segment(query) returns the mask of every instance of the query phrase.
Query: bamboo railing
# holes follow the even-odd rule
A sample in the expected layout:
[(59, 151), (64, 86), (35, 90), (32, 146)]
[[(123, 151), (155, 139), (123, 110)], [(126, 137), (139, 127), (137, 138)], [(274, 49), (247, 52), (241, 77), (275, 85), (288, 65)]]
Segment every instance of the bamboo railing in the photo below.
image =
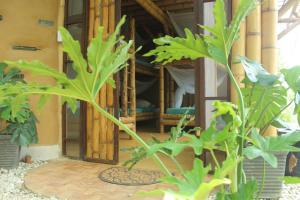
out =
[[(136, 70), (136, 63), (135, 56), (131, 56), (129, 63), (129, 66), (127, 66), (123, 69), (122, 74), (122, 81), (121, 108), (122, 112), (120, 120), (124, 123), (128, 125), (132, 130), (136, 131), (136, 83), (135, 85), (136, 77), (135, 78)], [(135, 40), (135, 19), (131, 17), (129, 25), (129, 32), (130, 40)], [(135, 52), (135, 46), (134, 43), (130, 50), (131, 52)]]

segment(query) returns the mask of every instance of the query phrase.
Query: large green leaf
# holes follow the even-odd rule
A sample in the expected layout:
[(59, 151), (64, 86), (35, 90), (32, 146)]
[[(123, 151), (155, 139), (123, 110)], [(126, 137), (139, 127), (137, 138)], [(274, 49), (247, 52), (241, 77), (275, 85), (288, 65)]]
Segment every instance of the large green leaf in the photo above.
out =
[(184, 141), (177, 141), (167, 140), (162, 142), (158, 142), (151, 145), (151, 149), (147, 152), (148, 156), (150, 156), (157, 152), (161, 151), (167, 154), (172, 156), (176, 156), (180, 154), (185, 149), (189, 147), (191, 147), (194, 151), (196, 155), (201, 155), (202, 151), (202, 144), (200, 140), (200, 139), (193, 135), (184, 134), (180, 139)]
[(169, 189), (167, 190), (158, 190), (148, 193), (144, 194), (164, 195), (164, 199), (181, 200), (204, 200), (208, 198), (212, 191), (216, 189), (220, 185), (230, 184), (230, 180), (225, 178), (221, 179), (214, 178), (209, 181), (205, 181), (205, 179), (208, 174), (210, 167), (204, 167), (202, 161), (198, 159), (195, 159), (193, 169), (184, 173), (183, 178), (179, 178), (172, 176), (163, 178), (162, 181), (171, 185), (175, 185), (178, 191), (174, 191)]
[[(103, 28), (99, 28), (98, 34), (96, 38), (94, 38), (90, 45), (88, 52), (88, 59), (89, 63), (86, 61), (81, 53), (79, 42), (74, 40), (69, 32), (65, 28), (60, 28), (60, 32), (62, 37), (64, 50), (73, 63), (72, 67), (73, 67), (77, 74), (75, 79), (69, 79), (65, 74), (54, 69), (38, 61), (6, 61), (5, 63), (11, 66), (14, 66), (25, 71), (29, 71), (33, 74), (52, 78), (56, 81), (54, 85), (46, 85), (32, 84), (26, 85), (19, 84), (15, 86), (11, 85), (4, 85), (6, 86), (1, 88), (7, 93), (11, 93), (26, 95), (32, 94), (47, 95), (56, 95), (65, 97), (64, 99), (71, 103), (71, 99), (77, 99), (89, 102), (93, 102), (101, 87), (106, 83), (113, 83), (111, 76), (127, 64), (127, 60), (131, 57), (128, 53), (129, 49), (132, 45), (132, 41), (129, 42), (121, 41), (122, 37), (118, 37), (120, 30), (120, 28), (125, 21), (124, 16), (117, 26), (115, 32), (110, 35), (106, 41), (103, 41)], [(116, 43), (120, 43), (120, 45), (115, 48)]]
[(295, 92), (300, 92), (300, 66), (296, 66), (288, 69), (282, 69), (281, 72), (284, 76), (285, 81), (286, 81), (291, 89)]
[(152, 50), (148, 53), (144, 55), (147, 56), (151, 56), (155, 55), (156, 57), (155, 62), (163, 62), (164, 64), (169, 63), (175, 60), (187, 59), (191, 59), (194, 60), (201, 57), (210, 57), (210, 56), (207, 50), (207, 46), (203, 39), (200, 35), (196, 34), (193, 34), (190, 30), (186, 29), (185, 30), (186, 37), (184, 38), (167, 36), (160, 38), (154, 40), (154, 42), (157, 46), (157, 48), (153, 50)]
[(254, 126), (257, 128), (262, 128), (267, 124), (273, 122), (270, 120), (277, 118), (279, 114), (280, 114), (282, 110), (287, 104), (286, 96), (287, 92), (286, 88), (282, 85), (280, 81), (276, 81), (273, 85), (262, 85), (258, 84), (252, 87), (242, 88), (243, 95), (246, 103), (246, 107), (249, 109), (248, 126)]
[(227, 64), (230, 53), (231, 48), (234, 42), (238, 37), (239, 28), (241, 23), (252, 9), (256, 7), (257, 1), (255, 0), (241, 0), (238, 10), (234, 17), (230, 25), (228, 25), (224, 2), (223, 0), (217, 0), (215, 4), (214, 9), (215, 25), (211, 27), (205, 26), (200, 26), (209, 32), (207, 35), (203, 36), (204, 35), (192, 34), (190, 30), (185, 30), (186, 34), (185, 38), (167, 36), (154, 40), (158, 47), (145, 55), (148, 56), (156, 56), (156, 62), (160, 62), (167, 63), (171, 62), (175, 60), (180, 60), (184, 58), (188, 58), (193, 60), (199, 58), (203, 57), (210, 58), (221, 64)]
[(29, 111), (29, 117), (23, 122), (22, 123), (18, 122), (13, 122), (9, 123), (7, 127), (2, 133), (12, 135), (11, 142), (21, 146), (25, 146), (30, 144), (34, 144), (38, 142), (37, 134), (37, 130), (36, 125), (37, 120), (32, 112)]
[(247, 183), (239, 185), (238, 192), (231, 194), (222, 193), (218, 193), (217, 196), (216, 200), (251, 200), (255, 199), (255, 194), (257, 191), (257, 182), (254, 180), (249, 180), (251, 181), (247, 181)]
[(254, 84), (259, 84), (263, 86), (270, 86), (275, 84), (275, 83), (279, 78), (278, 76), (270, 74), (264, 69), (262, 65), (256, 62), (244, 57), (240, 57), (239, 59), (246, 73), (246, 76), (249, 81)]
[(286, 176), (282, 178), (285, 184), (300, 184), (300, 178), (298, 177), (296, 177)]
[(279, 152), (292, 152), (296, 151), (299, 152), (300, 148), (293, 146), (296, 143), (300, 141), (300, 132), (294, 132), (286, 134), (281, 135), (277, 137), (264, 137), (259, 134), (256, 129), (253, 129), (251, 136), (251, 141), (253, 145), (249, 146), (244, 149), (244, 152), (245, 156), (249, 159), (254, 159), (258, 157), (262, 157), (265, 161), (275, 168), (277, 167), (277, 159), (275, 155), (274, 157), (274, 153)]

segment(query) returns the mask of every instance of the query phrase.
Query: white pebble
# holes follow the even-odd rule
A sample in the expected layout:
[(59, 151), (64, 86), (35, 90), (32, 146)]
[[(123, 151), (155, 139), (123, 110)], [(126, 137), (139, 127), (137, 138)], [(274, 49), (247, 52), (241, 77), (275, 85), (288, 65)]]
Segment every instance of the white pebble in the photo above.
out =
[(30, 164), (28, 164), (20, 162), (18, 167), (14, 169), (9, 170), (0, 168), (0, 200), (58, 200), (57, 198), (53, 197), (48, 198), (34, 193), (28, 190), (24, 187), (24, 178), (26, 173), (30, 170), (38, 167), (46, 163), (47, 162), (37, 161)]

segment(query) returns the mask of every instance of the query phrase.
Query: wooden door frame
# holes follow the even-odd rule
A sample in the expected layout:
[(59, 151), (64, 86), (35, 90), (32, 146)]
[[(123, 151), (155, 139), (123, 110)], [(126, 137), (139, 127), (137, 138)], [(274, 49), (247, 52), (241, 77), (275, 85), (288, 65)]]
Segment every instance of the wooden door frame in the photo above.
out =
[[(206, 125), (206, 101), (209, 100), (224, 100), (229, 101), (230, 99), (230, 81), (228, 77), (227, 86), (227, 96), (225, 97), (206, 97), (205, 92), (205, 65), (204, 58), (196, 59), (195, 70), (195, 105), (196, 113), (195, 120), (196, 126), (203, 128), (201, 129), (205, 129)], [(199, 34), (203, 34), (203, 29), (198, 28), (198, 24), (203, 24), (204, 22), (203, 9), (204, 11), (204, 3), (210, 2), (214, 2), (216, 0), (194, 0), (195, 15), (196, 23), (195, 28), (195, 32)], [(231, 0), (227, 0), (227, 17), (229, 21), (231, 18)]]
[[(87, 1), (83, 0), (83, 12), (81, 16), (68, 17), (68, 10), (69, 0), (65, 0), (64, 17), (64, 27), (68, 27), (66, 26), (73, 24), (82, 23), (83, 27), (82, 34), (81, 44), (83, 47), (83, 54), (86, 58), (86, 54), (88, 43), (88, 23), (89, 1)], [(86, 120), (87, 106), (86, 102), (81, 101), (80, 104), (80, 138), (79, 145), (80, 147), (79, 158), (76, 157), (75, 159), (79, 159), (84, 160), (86, 153)], [(66, 154), (66, 134), (67, 130), (66, 125), (66, 104), (64, 104), (62, 108), (62, 153), (64, 156), (71, 157)], [(67, 58), (66, 54), (64, 52), (63, 59), (63, 72), (66, 72)]]

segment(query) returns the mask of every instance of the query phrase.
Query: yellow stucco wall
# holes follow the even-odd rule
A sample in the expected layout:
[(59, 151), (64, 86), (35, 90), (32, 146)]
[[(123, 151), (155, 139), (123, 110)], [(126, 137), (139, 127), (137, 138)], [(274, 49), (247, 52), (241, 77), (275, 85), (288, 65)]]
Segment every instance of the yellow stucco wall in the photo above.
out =
[[(0, 60), (17, 60), (21, 59), (26, 60), (34, 60), (38, 59), (52, 67), (58, 69), (59, 63), (59, 55), (57, 37), (57, 25), (59, 0), (0, 0), (0, 13), (3, 17), (3, 19), (0, 23)], [(51, 145), (58, 144), (60, 140), (60, 105), (57, 97), (52, 97), (50, 101), (45, 105), (44, 109), (38, 112), (35, 112), (39, 121), (38, 128), (40, 145)], [(39, 51), (31, 51), (13, 50), (11, 47), (15, 45), (33, 46), (42, 49)], [(25, 78), (30, 81), (35, 80), (49, 83), (53, 80), (49, 80), (39, 77), (33, 77), (25, 73)], [(53, 26), (49, 27), (40, 25), (38, 22), (39, 19), (49, 20), (54, 22)], [(36, 102), (36, 97), (31, 99), (33, 106)]]

